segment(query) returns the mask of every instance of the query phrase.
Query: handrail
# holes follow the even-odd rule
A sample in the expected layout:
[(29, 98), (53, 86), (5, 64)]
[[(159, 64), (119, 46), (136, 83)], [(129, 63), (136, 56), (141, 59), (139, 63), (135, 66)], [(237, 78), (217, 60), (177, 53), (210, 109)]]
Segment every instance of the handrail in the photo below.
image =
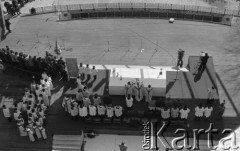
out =
[(36, 10), (36, 14), (53, 13), (65, 11), (82, 11), (97, 10), (101, 10), (105, 9), (106, 10), (113, 9), (117, 10), (122, 9), (134, 9), (153, 10), (171, 10), (175, 11), (176, 10), (198, 12), (219, 14), (221, 15), (225, 15), (240, 16), (240, 11), (236, 10), (221, 9), (219, 8), (213, 7), (209, 7), (190, 5), (171, 4), (157, 3), (96, 3), (94, 4), (86, 4), (66, 5), (58, 5), (42, 7), (35, 8)]

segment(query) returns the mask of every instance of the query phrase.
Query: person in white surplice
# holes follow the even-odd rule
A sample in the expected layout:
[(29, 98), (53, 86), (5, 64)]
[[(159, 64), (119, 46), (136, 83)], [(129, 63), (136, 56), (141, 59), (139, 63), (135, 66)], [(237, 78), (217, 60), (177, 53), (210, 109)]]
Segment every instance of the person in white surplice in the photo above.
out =
[(133, 86), (129, 81), (125, 86), (125, 96), (128, 97), (126, 96), (131, 95), (132, 97), (133, 93)]
[(135, 86), (134, 85), (135, 98), (138, 102), (142, 100), (143, 98), (143, 92), (144, 86), (142, 82), (141, 85), (139, 81), (138, 80)]
[(115, 106), (114, 109), (116, 118), (117, 117), (123, 116), (122, 115), (122, 107), (120, 106)]
[(153, 89), (152, 89), (151, 85), (148, 85), (147, 89), (146, 87), (145, 90), (145, 101), (148, 102), (151, 100), (152, 100), (152, 93)]
[(108, 118), (112, 118), (113, 116), (113, 107), (109, 106), (107, 108), (107, 116)]

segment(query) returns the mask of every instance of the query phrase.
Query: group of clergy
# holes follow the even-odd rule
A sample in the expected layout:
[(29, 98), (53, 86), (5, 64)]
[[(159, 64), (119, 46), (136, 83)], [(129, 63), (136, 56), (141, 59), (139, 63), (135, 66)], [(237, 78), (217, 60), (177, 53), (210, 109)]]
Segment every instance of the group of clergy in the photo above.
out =
[(20, 136), (26, 136), (28, 135), (30, 142), (35, 142), (37, 137), (37, 139), (42, 139), (46, 140), (47, 138), (46, 132), (44, 127), (46, 119), (46, 111), (50, 104), (51, 91), (53, 88), (53, 86), (51, 78), (46, 73), (42, 73), (42, 78), (39, 83), (36, 83), (34, 78), (33, 76), (33, 81), (31, 82), (30, 89), (26, 88), (25, 91), (24, 95), (21, 102), (18, 103), (14, 110), (14, 118), (17, 122), (18, 128), (19, 128)]
[(125, 96), (128, 97), (128, 95), (133, 96), (135, 96), (135, 100), (138, 101), (138, 102), (143, 100), (143, 99), (145, 95), (145, 101), (148, 102), (152, 100), (153, 93), (153, 89), (152, 89), (151, 85), (149, 85), (146, 87), (145, 88), (143, 82), (139, 83), (141, 82), (137, 79), (136, 78), (136, 82), (128, 82), (125, 86)]
[(83, 65), (81, 62), (78, 67), (79, 71), (79, 75), (81, 80), (83, 81), (87, 79), (91, 79), (96, 80), (97, 78), (98, 70), (94, 67), (96, 66), (92, 66), (92, 68), (89, 67), (89, 64), (86, 64), (86, 66), (83, 66)]
[(89, 98), (83, 98), (83, 100), (79, 101), (74, 98), (65, 96), (63, 99), (62, 106), (65, 110), (65, 111), (71, 115), (73, 120), (79, 119), (77, 117), (84, 118), (91, 116), (89, 117), (94, 117), (98, 116), (111, 118), (113, 117), (117, 117), (117, 118), (121, 117), (123, 113), (123, 109), (122, 106), (118, 106), (104, 105), (103, 104), (100, 97), (96, 94), (92, 97), (91, 101)]

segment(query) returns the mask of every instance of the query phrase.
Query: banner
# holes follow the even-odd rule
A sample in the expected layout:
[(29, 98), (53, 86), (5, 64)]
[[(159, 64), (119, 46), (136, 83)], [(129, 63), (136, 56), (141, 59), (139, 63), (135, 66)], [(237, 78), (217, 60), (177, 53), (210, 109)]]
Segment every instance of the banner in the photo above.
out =
[(68, 72), (68, 74), (70, 78), (73, 77), (77, 77), (78, 75), (78, 71), (77, 58), (67, 58), (65, 59)]

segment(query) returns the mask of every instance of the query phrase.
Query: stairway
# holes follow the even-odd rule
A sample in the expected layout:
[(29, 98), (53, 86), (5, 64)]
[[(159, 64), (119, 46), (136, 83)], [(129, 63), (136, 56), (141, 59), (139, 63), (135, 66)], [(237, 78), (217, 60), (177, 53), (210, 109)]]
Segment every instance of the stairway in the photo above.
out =
[(82, 145), (83, 139), (81, 135), (54, 135), (53, 140), (52, 147), (52, 151), (81, 151), (81, 147)]

